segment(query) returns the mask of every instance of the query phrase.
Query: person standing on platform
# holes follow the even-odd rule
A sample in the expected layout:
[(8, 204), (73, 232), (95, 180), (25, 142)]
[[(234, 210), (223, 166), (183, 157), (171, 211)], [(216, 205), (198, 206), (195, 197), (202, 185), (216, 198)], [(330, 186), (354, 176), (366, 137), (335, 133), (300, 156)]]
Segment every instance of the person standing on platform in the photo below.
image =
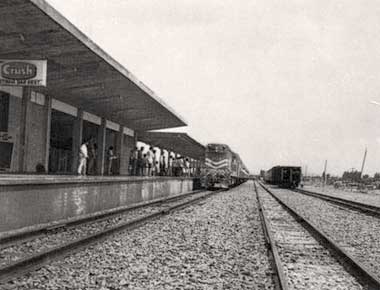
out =
[(87, 145), (88, 147), (88, 141), (86, 141), (80, 146), (79, 155), (79, 164), (78, 169), (77, 171), (78, 175), (86, 175), (86, 171), (88, 154), (88, 150)]
[(132, 153), (132, 175), (137, 175), (138, 159), (138, 147), (135, 147), (135, 148)]
[(134, 171), (133, 167), (134, 161), (134, 157), (133, 155), (134, 149), (131, 149), (130, 151), (128, 165), (128, 175), (132, 176)]
[(117, 158), (117, 157), (114, 153), (114, 147), (112, 146), (110, 146), (107, 152), (108, 165), (108, 169), (107, 171), (108, 175), (115, 174), (115, 164), (114, 164)]
[(167, 171), (168, 176), (173, 176), (173, 158), (171, 154), (169, 154), (168, 159), (168, 173)]
[(154, 148), (152, 151), (152, 161), (151, 172), (151, 176), (155, 176), (156, 172), (156, 165), (155, 163), (156, 159), (155, 154), (156, 156), (156, 151)]
[(143, 174), (141, 175), (146, 176), (148, 175), (149, 164), (147, 156), (147, 154), (144, 154), (143, 157)]
[(185, 165), (184, 159), (183, 157), (179, 157), (178, 162), (178, 167), (179, 175), (177, 176), (183, 176), (184, 174), (184, 163)]
[(138, 176), (142, 176), (143, 174), (143, 167), (144, 169), (143, 162), (143, 155), (144, 147), (141, 147), (139, 151), (138, 149), (137, 158), (137, 166), (136, 175)]
[(186, 176), (187, 176), (187, 171), (186, 160), (183, 156), (182, 161), (182, 172), (183, 174), (181, 175)]
[(159, 149), (157, 150), (153, 150), (154, 156), (154, 174), (155, 176), (159, 176), (160, 174), (160, 170), (159, 157), (159, 153), (160, 153)]
[(136, 175), (137, 167), (138, 152), (138, 148), (136, 147), (130, 151), (130, 155), (128, 167), (129, 169), (129, 175), (133, 176)]
[(190, 163), (188, 158), (186, 158), (184, 164), (185, 172), (185, 174), (188, 178), (190, 175)]
[(160, 172), (161, 176), (166, 176), (166, 168), (165, 155), (163, 151), (161, 151), (160, 160)]
[(96, 171), (96, 160), (97, 156), (96, 151), (97, 146), (96, 143), (90, 142), (88, 148), (88, 159), (87, 174), (91, 175), (95, 175)]
[(202, 168), (200, 163), (197, 163), (196, 167), (195, 176), (200, 177), (202, 173)]
[(179, 158), (178, 156), (174, 156), (173, 159), (173, 176), (177, 176), (176, 177), (180, 176), (180, 169), (179, 171), (180, 167)]
[(192, 178), (193, 174), (193, 159), (189, 159), (189, 176), (191, 176)]
[(153, 174), (153, 166), (154, 158), (153, 153), (154, 155), (153, 151), (153, 147), (150, 147), (147, 153), (145, 154), (147, 154), (148, 164), (148, 176), (152, 176)]

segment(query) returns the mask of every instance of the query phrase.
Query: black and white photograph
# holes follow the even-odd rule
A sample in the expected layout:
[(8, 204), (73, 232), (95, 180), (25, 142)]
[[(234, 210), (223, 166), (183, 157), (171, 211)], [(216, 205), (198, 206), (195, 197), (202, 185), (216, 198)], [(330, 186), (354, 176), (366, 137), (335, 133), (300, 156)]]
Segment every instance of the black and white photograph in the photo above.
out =
[(380, 1), (342, 0), (0, 0), (0, 290), (246, 290), (380, 290)]

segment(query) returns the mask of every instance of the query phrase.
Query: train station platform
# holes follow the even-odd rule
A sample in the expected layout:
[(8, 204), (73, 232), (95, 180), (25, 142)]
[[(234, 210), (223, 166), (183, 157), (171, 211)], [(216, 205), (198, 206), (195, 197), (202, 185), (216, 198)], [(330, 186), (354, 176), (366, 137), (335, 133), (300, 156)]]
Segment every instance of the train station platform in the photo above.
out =
[(0, 175), (0, 236), (5, 235), (10, 232), (26, 230), (33, 227), (52, 225), (74, 219), (78, 219), (88, 215), (95, 215), (120, 208), (159, 198), (171, 196), (195, 190), (197, 186), (196, 178), (186, 177), (163, 177), (159, 176), (149, 177), (127, 176), (99, 176), (37, 175), (6, 175)]
[[(93, 158), (92, 172), (98, 175), (108, 174), (107, 153), (111, 150), (118, 158), (114, 171), (123, 175), (128, 174), (128, 162), (131, 152), (135, 148), (140, 132), (186, 126), (186, 121), (152, 90), (115, 59), (95, 43), (44, 0), (15, 0), (0, 2), (1, 15), (0, 20), (0, 128), (0, 172), (13, 173), (29, 173), (72, 174), (78, 171), (80, 145), (87, 141)], [(19, 76), (16, 72), (23, 72)]]
[[(148, 131), (186, 126), (186, 121), (150, 88), (76, 27), (45, 0), (13, 0), (1, 2), (0, 35), (0, 154), (0, 234), (44, 224), (54, 224), (58, 222), (112, 210), (157, 198), (179, 194), (192, 190), (199, 184), (196, 179), (177, 177), (144, 177), (126, 176), (132, 172), (135, 149), (140, 142), (152, 142), (141, 153), (145, 153), (152, 146), (162, 146), (157, 158), (163, 156), (164, 164), (169, 167), (169, 156), (185, 158), (189, 162), (192, 174), (199, 172), (204, 158), (202, 146), (186, 134), (147, 133)], [(83, 153), (81, 148), (85, 143), (88, 155), (87, 173), (93, 176), (76, 177)]]

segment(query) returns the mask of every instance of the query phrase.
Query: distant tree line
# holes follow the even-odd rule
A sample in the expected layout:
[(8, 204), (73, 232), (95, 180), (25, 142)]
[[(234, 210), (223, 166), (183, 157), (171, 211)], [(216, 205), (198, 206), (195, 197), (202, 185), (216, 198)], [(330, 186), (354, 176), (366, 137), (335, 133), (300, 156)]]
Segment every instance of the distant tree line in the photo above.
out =
[(380, 180), (380, 173), (375, 173), (374, 176), (375, 181), (376, 180)]
[[(342, 180), (346, 181), (357, 182), (358, 182), (362, 180), (367, 180), (372, 178), (367, 174), (365, 174), (361, 177), (360, 171), (354, 170), (350, 171), (345, 171), (342, 176)], [(375, 173), (373, 179), (376, 180), (380, 181), (380, 173)]]
[(359, 182), (361, 179), (361, 175), (360, 171), (354, 170), (352, 171), (345, 171), (342, 176), (342, 179), (346, 181)]

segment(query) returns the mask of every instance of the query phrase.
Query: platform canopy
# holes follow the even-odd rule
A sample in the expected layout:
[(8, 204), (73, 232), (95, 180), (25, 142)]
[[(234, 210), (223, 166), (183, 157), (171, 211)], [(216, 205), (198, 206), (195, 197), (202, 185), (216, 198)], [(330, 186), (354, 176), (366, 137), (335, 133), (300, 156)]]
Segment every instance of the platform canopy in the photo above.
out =
[(203, 160), (205, 155), (205, 147), (185, 133), (163, 132), (142, 132), (137, 135), (138, 140), (151, 145), (180, 154), (183, 156), (185, 156), (199, 160)]
[(80, 31), (44, 0), (0, 0), (0, 59), (47, 59), (48, 63), (47, 72), (47, 87), (37, 89), (59, 100), (135, 130), (149, 130), (185, 126), (186, 122), (167, 105), (152, 91)]

